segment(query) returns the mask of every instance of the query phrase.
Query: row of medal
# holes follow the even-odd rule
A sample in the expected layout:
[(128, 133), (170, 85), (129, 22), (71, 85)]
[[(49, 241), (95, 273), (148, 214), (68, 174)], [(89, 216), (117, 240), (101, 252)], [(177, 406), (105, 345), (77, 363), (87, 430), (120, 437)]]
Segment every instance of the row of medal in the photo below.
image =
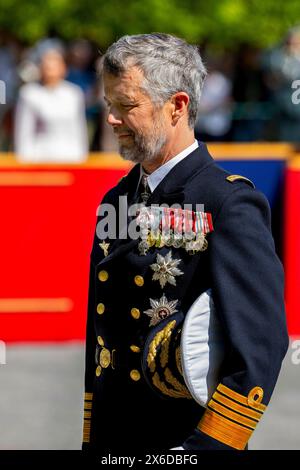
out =
[(166, 247), (183, 248), (189, 253), (193, 254), (207, 249), (208, 243), (206, 239), (206, 235), (213, 230), (211, 214), (203, 212), (196, 212), (188, 210), (149, 206), (151, 207), (143, 207), (140, 211), (137, 218), (137, 223), (140, 228), (140, 236), (141, 240), (138, 247), (141, 255), (145, 255), (150, 248), (154, 246), (158, 248)]

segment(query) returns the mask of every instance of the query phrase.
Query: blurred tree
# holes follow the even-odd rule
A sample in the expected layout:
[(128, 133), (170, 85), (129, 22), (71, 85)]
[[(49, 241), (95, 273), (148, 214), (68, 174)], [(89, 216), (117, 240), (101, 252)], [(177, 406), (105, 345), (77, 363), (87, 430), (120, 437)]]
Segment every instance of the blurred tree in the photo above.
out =
[(274, 0), (132, 0), (97, 0), (29, 0), (25, 2), (20, 0), (1, 0), (0, 11), (0, 29), (13, 32), (22, 40), (31, 43), (46, 35), (51, 31), (66, 39), (83, 36), (96, 41), (104, 48), (122, 35), (155, 31), (174, 33), (194, 43), (206, 40), (220, 47), (232, 47), (242, 41), (258, 46), (266, 47), (278, 42), (290, 27), (300, 22), (299, 0), (286, 0), (282, 2), (274, 2)]

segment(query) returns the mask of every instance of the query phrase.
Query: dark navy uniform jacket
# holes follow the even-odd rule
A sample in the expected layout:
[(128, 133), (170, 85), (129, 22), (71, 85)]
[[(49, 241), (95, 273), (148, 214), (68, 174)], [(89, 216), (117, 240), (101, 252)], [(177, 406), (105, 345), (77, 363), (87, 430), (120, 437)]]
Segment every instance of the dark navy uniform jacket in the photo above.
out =
[[(275, 252), (270, 223), (270, 211), (266, 198), (247, 181), (239, 178), (232, 182), (227, 179), (229, 174), (218, 166), (209, 154), (205, 145), (201, 142), (198, 148), (176, 165), (154, 190), (147, 204), (204, 204), (205, 211), (211, 213), (214, 231), (207, 236), (208, 248), (191, 256), (182, 248), (172, 248), (172, 257), (181, 260), (180, 270), (184, 273), (176, 279), (176, 286), (169, 283), (162, 289), (158, 281), (153, 281), (150, 265), (156, 261), (157, 252), (164, 256), (171, 250), (166, 246), (159, 248), (153, 246), (144, 257), (139, 253), (137, 240), (106, 239), (110, 244), (107, 254), (98, 244), (104, 241), (95, 236), (91, 257), (86, 346), (85, 398), (83, 448), (104, 452), (112, 450), (143, 452), (165, 450), (178, 446), (191, 450), (210, 449), (243, 449), (270, 400), (288, 345), (283, 296), (283, 268)], [(154, 327), (149, 327), (149, 317), (143, 313), (150, 307), (148, 300), (161, 298), (163, 291), (168, 301), (177, 300), (177, 309), (183, 318), (196, 298), (207, 289), (211, 290), (223, 333), (226, 350), (215, 392), (205, 408), (189, 396), (175, 392), (180, 375), (178, 369), (176, 386), (162, 382), (160, 393), (148, 378), (142, 363), (148, 352), (145, 344)], [(140, 165), (136, 165), (120, 183), (106, 194), (102, 202), (113, 204), (118, 212), (118, 197), (126, 194), (129, 204), (133, 200), (140, 176)]]

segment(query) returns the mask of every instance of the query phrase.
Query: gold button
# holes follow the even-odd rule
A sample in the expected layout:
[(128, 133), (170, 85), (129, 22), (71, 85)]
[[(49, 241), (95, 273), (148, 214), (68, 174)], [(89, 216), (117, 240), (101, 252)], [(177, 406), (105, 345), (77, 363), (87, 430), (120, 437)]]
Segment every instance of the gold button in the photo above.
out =
[(109, 350), (105, 348), (103, 348), (100, 353), (100, 357), (99, 360), (101, 367), (106, 368), (110, 365), (111, 359), (111, 354)]
[(98, 275), (98, 279), (102, 282), (108, 281), (107, 280), (109, 276), (108, 272), (104, 270), (103, 270), (99, 272)]
[(97, 313), (101, 315), (102, 314), (104, 313), (105, 309), (105, 307), (103, 303), (99, 303), (97, 306)]
[(135, 345), (131, 345), (130, 348), (132, 352), (138, 353), (140, 352), (140, 348), (139, 347)]
[(134, 319), (139, 319), (140, 317), (140, 310), (137, 308), (132, 308), (131, 310), (131, 314)]
[(100, 346), (104, 346), (104, 341), (102, 337), (100, 336), (97, 337), (98, 343)]
[(102, 370), (101, 366), (98, 366), (96, 369), (96, 375), (98, 378), (101, 374)]
[(144, 278), (142, 276), (138, 275), (137, 274), (134, 278), (134, 280), (135, 284), (139, 287), (142, 287), (144, 284)]
[(141, 376), (138, 370), (134, 369), (130, 371), (130, 376), (133, 381), (137, 381), (140, 380)]

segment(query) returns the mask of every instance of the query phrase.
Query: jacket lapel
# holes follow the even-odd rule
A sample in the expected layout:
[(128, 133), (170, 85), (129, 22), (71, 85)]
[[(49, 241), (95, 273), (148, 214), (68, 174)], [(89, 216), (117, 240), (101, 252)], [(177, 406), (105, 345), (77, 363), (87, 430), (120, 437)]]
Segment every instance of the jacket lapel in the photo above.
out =
[(186, 190), (189, 180), (193, 178), (196, 174), (203, 170), (208, 166), (214, 163), (213, 159), (210, 155), (205, 144), (199, 141), (199, 147), (173, 167), (166, 176), (155, 189), (148, 201), (148, 205), (154, 204), (167, 203), (170, 205), (176, 202), (181, 204), (184, 200), (184, 191)]
[(116, 216), (118, 221), (120, 220), (119, 215), (121, 209), (119, 205), (119, 197), (121, 196), (126, 197), (127, 201), (127, 210), (126, 217), (122, 218), (127, 220), (127, 224), (124, 226), (118, 228), (119, 231), (117, 235), (120, 235), (115, 239), (110, 241), (109, 254), (98, 262), (96, 261), (97, 266), (101, 265), (104, 263), (108, 262), (116, 256), (122, 253), (125, 247), (127, 250), (128, 243), (137, 240), (126, 239), (122, 239), (121, 234), (127, 234), (127, 228), (129, 223), (128, 210), (129, 206), (134, 203), (134, 199), (136, 195), (136, 191), (140, 175), (140, 165), (136, 164), (130, 171), (127, 176), (122, 179), (117, 188), (116, 194), (114, 196), (114, 205), (116, 209)]

